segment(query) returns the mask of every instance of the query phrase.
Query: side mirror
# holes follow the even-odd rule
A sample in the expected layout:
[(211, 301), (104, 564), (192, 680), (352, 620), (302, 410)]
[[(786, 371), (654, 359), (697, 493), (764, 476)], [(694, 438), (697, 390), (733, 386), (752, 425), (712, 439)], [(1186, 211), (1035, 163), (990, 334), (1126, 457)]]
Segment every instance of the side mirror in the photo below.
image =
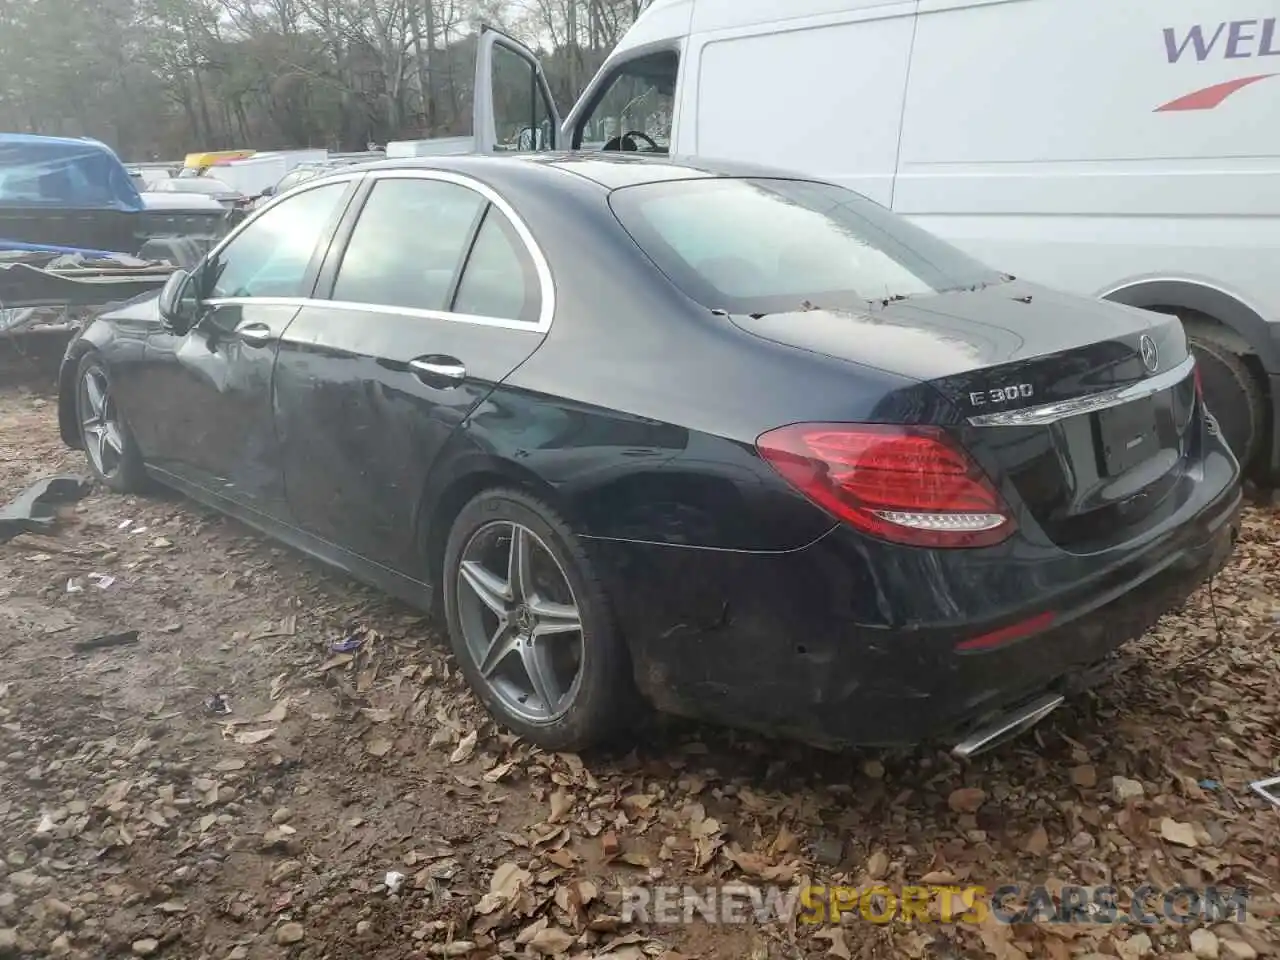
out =
[(189, 288), (192, 276), (188, 271), (179, 269), (170, 275), (160, 292), (158, 303), (159, 313), (165, 324), (178, 334), (185, 334), (195, 322), (196, 304), (196, 297), (183, 297)]

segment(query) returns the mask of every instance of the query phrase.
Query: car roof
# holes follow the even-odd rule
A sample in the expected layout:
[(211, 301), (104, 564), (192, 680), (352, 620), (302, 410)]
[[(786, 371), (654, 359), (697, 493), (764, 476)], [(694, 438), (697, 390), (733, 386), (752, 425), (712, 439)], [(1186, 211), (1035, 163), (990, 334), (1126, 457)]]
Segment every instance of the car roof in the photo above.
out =
[(501, 155), (443, 155), (434, 157), (400, 158), (362, 163), (345, 168), (343, 172), (399, 170), (438, 170), (470, 175), (498, 186), (505, 177), (523, 179), (542, 176), (569, 175), (592, 182), (609, 191), (629, 186), (683, 180), (734, 177), (757, 177), (811, 180), (803, 175), (771, 168), (734, 162), (675, 156), (671, 157), (619, 152), (605, 153), (536, 153)]
[(25, 147), (44, 148), (51, 151), (64, 150), (68, 152), (83, 152), (90, 150), (115, 156), (114, 152), (106, 143), (90, 138), (57, 137), (31, 134), (0, 133), (0, 147)]

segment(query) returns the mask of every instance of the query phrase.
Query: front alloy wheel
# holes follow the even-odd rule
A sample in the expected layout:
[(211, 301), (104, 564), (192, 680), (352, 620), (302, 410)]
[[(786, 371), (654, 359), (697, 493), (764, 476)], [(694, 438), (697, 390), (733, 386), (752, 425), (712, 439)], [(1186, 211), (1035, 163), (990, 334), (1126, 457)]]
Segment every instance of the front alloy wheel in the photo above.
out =
[(149, 486), (143, 461), (132, 434), (116, 403), (110, 379), (101, 358), (91, 351), (82, 358), (77, 369), (75, 401), (82, 445), (94, 474), (110, 489), (123, 493), (144, 492)]
[(534, 723), (547, 723), (562, 718), (572, 705), (581, 681), (583, 658), (582, 625), (572, 587), (552, 552), (533, 529), (513, 521), (495, 521), (477, 529), (463, 550), (457, 581), (459, 622), (470, 657), (493, 698), (514, 715)]
[(124, 462), (125, 442), (108, 382), (102, 368), (89, 365), (82, 373), (79, 383), (79, 408), (81, 419), (81, 431), (86, 453), (94, 470), (107, 482), (117, 477)]

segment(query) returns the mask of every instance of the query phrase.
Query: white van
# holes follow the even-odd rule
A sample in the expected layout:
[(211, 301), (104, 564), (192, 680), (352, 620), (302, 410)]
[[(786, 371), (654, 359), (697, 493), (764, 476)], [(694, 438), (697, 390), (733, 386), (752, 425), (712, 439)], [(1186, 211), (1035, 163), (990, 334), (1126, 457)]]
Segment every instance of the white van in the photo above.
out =
[(1274, 1), (1231, 0), (651, 0), (562, 125), (533, 54), (492, 30), (482, 35), (477, 76), (475, 145), (483, 150), (516, 150), (534, 140), (553, 149), (632, 150), (723, 158), (788, 168), (846, 185), (896, 210), (997, 268), (1066, 290), (1180, 315), (1195, 341), (1204, 389), (1229, 441), (1242, 458), (1276, 472), (1280, 466), (1280, 325), (1280, 21)]

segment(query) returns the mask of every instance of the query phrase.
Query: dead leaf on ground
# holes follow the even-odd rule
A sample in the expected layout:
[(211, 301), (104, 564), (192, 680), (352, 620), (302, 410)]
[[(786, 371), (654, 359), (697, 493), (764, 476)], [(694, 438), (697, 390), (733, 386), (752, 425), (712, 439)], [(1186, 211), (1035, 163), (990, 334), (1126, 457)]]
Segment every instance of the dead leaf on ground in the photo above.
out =
[(786, 824), (782, 824), (770, 848), (772, 855), (777, 855), (792, 852), (798, 847), (798, 839), (794, 833), (788, 828)]
[(867, 861), (866, 870), (869, 877), (873, 880), (879, 880), (884, 879), (887, 874), (890, 862), (888, 855), (883, 851), (875, 851)]
[(948, 805), (953, 812), (960, 813), (975, 813), (986, 801), (987, 795), (984, 790), (974, 787), (957, 788), (948, 798)]
[(499, 895), (509, 899), (513, 898), (521, 888), (527, 886), (531, 875), (517, 864), (513, 862), (505, 862), (496, 869), (490, 881), (490, 893)]
[(484, 774), (482, 778), (485, 782), (492, 783), (498, 782), (514, 768), (515, 764), (509, 761), (499, 764)]
[(287, 717), (289, 702), (288, 698), (280, 701), (268, 712), (257, 718), (255, 722), (262, 723), (271, 723), (278, 724), (283, 722)]
[(528, 946), (545, 956), (553, 956), (567, 952), (576, 939), (573, 935), (561, 929), (554, 927), (545, 927), (533, 935), (527, 942)]
[(548, 823), (556, 823), (563, 819), (572, 809), (574, 801), (572, 796), (566, 791), (562, 789), (558, 789), (552, 793), (550, 800), (550, 815), (548, 819)]
[(1043, 825), (1037, 825), (1025, 842), (1025, 848), (1026, 852), (1035, 856), (1043, 855), (1047, 850), (1049, 846), (1049, 839), (1046, 831)]
[(271, 726), (271, 728), (249, 731), (244, 731), (234, 734), (233, 738), (234, 742), (240, 745), (252, 745), (260, 743), (271, 737), (275, 733), (277, 728)]
[(381, 737), (374, 737), (365, 743), (365, 751), (372, 756), (379, 758), (386, 756), (391, 750), (393, 746), (393, 742), (387, 738)]
[(830, 927), (816, 931), (813, 935), (814, 939), (829, 941), (830, 946), (826, 952), (827, 956), (835, 957), (841, 960), (852, 960), (852, 955), (845, 941), (845, 931), (838, 927)]
[(456, 764), (467, 761), (474, 753), (478, 739), (478, 733), (475, 729), (464, 735), (453, 752), (450, 757), (450, 762)]
[(725, 853), (725, 857), (746, 874), (769, 882), (788, 883), (793, 880), (797, 872), (796, 864), (774, 864), (762, 855), (730, 847)]
[(1166, 817), (1161, 820), (1160, 829), (1161, 836), (1166, 840), (1176, 845), (1191, 848), (1198, 847), (1198, 842), (1192, 824), (1178, 822), (1170, 818)]
[(620, 851), (620, 843), (616, 833), (611, 830), (605, 832), (601, 838), (601, 847), (602, 857), (606, 862), (617, 857)]
[(328, 671), (346, 666), (353, 662), (354, 658), (352, 654), (346, 653), (333, 656), (323, 663), (317, 670), (318, 673), (324, 673)]

